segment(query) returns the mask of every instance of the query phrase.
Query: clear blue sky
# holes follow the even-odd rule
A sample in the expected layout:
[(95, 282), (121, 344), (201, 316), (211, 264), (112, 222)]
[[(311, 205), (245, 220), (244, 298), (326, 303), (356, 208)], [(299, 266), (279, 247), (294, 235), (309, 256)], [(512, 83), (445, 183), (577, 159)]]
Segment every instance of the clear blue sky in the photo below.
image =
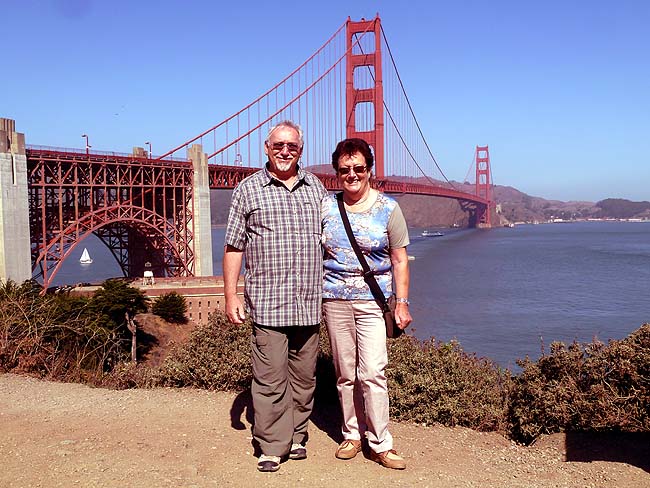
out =
[(464, 179), (476, 145), (489, 145), (494, 181), (546, 199), (595, 201), (610, 197), (650, 201), (650, 2), (644, 0), (446, 1), (429, 0), (403, 1), (328, 0), (324, 2), (296, 1), (139, 0), (2, 0), (0, 9), (3, 41), (0, 83), (0, 117), (13, 118), (29, 144), (83, 148), (82, 132), (89, 134), (94, 150), (127, 152), (149, 140), (158, 155), (198, 134), (246, 105), (297, 67), (330, 37), (349, 15), (354, 20), (379, 16), (412, 105), (434, 155), (450, 179)]

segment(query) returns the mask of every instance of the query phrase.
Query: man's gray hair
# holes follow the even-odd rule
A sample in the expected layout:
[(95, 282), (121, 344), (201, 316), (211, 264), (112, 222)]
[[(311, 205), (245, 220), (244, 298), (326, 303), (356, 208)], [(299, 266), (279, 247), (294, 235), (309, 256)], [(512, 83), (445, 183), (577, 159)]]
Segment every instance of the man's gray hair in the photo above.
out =
[(285, 120), (280, 122), (274, 126), (270, 129), (265, 140), (267, 144), (273, 132), (277, 129), (281, 127), (288, 127), (295, 130), (299, 136), (300, 145), (302, 148), (304, 144), (303, 135), (303, 131), (301, 127), (297, 124), (290, 120)]

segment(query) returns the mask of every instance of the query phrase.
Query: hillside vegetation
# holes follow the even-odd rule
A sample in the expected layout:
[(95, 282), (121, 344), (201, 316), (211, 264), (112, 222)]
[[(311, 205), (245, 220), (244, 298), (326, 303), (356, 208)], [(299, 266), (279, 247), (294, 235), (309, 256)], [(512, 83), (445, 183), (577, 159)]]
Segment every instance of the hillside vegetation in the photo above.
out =
[(595, 206), (600, 209), (597, 216), (603, 218), (615, 218), (620, 219), (641, 218), (650, 219), (650, 202), (646, 201), (636, 202), (623, 199), (607, 199), (598, 202)]
[(596, 202), (575, 201), (565, 202), (553, 200), (547, 200), (537, 197), (532, 197), (510, 187), (494, 186), (494, 196), (496, 203), (500, 204), (503, 216), (512, 222), (522, 221), (527, 222), (537, 221), (542, 222), (557, 219), (567, 220), (586, 219), (650, 219), (650, 202), (646, 201), (638, 202), (622, 199), (607, 199)]
[[(493, 219), (498, 226), (510, 222), (546, 222), (556, 219), (569, 220), (594, 218), (607, 219), (650, 219), (650, 202), (646, 201), (639, 202), (610, 198), (598, 202), (576, 201), (563, 202), (531, 196), (509, 186), (494, 185), (493, 196), (495, 203), (500, 205), (501, 213)], [(469, 212), (457, 200), (419, 195), (394, 195), (399, 202), (410, 227), (418, 228), (431, 227), (467, 227), (469, 222)], [(213, 190), (211, 194), (212, 225), (226, 225), (232, 190)], [(451, 182), (460, 190), (470, 193), (474, 191), (473, 185)], [(423, 179), (406, 178), (400, 177), (399, 179), (422, 183), (427, 183)]]
[[(537, 362), (526, 359), (517, 362), (523, 370), (518, 374), (502, 369), (489, 360), (465, 352), (458, 342), (421, 341), (411, 336), (389, 341), (389, 384), (392, 418), (426, 424), (439, 423), (446, 426), (462, 426), (481, 431), (496, 431), (522, 443), (530, 443), (542, 434), (565, 431), (650, 432), (650, 324), (645, 324), (625, 339), (608, 343), (570, 344), (555, 343)], [(222, 313), (213, 314), (207, 326), (194, 329), (185, 340), (166, 352), (163, 359), (153, 364), (134, 362), (130, 352), (141, 358), (158, 341), (151, 336), (134, 351), (124, 316), (142, 310), (144, 304), (138, 291), (130, 291), (120, 282), (109, 281), (90, 299), (80, 299), (64, 294), (42, 296), (31, 281), (19, 286), (11, 282), (0, 285), (0, 371), (29, 374), (48, 379), (84, 382), (118, 388), (163, 386), (235, 391), (247, 390), (251, 381), (250, 348), (250, 327), (232, 327)], [(321, 402), (337, 405), (337, 397), (329, 341), (323, 326), (317, 370), (317, 394)]]

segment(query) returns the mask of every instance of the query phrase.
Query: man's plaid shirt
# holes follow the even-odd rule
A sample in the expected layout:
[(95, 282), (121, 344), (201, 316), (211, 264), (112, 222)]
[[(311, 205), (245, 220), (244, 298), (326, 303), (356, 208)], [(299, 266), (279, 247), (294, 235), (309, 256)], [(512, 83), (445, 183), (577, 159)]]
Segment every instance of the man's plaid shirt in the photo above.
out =
[(235, 189), (233, 193), (224, 243), (245, 252), (245, 303), (252, 320), (259, 325), (278, 327), (299, 325), (304, 326), (319, 324), (321, 320), (321, 303), (323, 272), (322, 266), (320, 201), (328, 193), (318, 178), (299, 168), (297, 181), (291, 190), (271, 175), (266, 168), (244, 179)]

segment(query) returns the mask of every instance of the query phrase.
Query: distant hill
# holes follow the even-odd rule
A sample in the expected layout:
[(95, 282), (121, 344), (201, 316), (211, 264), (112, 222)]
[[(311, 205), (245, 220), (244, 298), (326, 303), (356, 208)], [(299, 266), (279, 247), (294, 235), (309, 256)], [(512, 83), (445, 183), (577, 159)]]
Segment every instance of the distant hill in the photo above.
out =
[[(549, 200), (528, 195), (510, 186), (494, 185), (493, 190), (493, 197), (500, 209), (499, 215), (494, 215), (493, 220), (498, 226), (511, 222), (542, 222), (558, 219), (568, 220), (594, 218), (631, 219), (630, 218), (650, 219), (650, 202), (646, 201), (639, 202), (610, 198), (598, 202)], [(395, 195), (410, 227), (448, 227), (452, 226), (467, 227), (469, 220), (469, 213), (457, 200), (419, 195)], [(211, 190), (211, 207), (212, 225), (224, 225), (227, 221), (232, 190)], [(331, 165), (310, 166), (310, 172), (332, 175), (334, 171)], [(475, 185), (451, 181), (460, 191), (473, 192)], [(429, 181), (424, 178), (390, 177), (396, 180), (425, 184)]]
[(646, 201), (638, 202), (622, 199), (606, 199), (595, 203), (584, 201), (570, 201), (566, 202), (554, 200), (547, 200), (537, 197), (532, 197), (511, 187), (498, 186), (494, 186), (494, 198), (501, 208), (501, 215), (512, 222), (524, 221), (528, 222), (537, 220), (541, 222), (556, 219), (570, 220), (591, 218), (614, 219), (650, 219), (650, 202)]
[(592, 218), (597, 217), (598, 209), (593, 202), (581, 201), (572, 201), (566, 202), (555, 200), (547, 200), (543, 198), (528, 195), (512, 187), (495, 185), (493, 192), (496, 203), (500, 205), (502, 216), (510, 222), (543, 222), (555, 219), (571, 220), (578, 219)]
[(650, 202), (646, 201), (636, 202), (623, 199), (610, 199), (599, 201), (596, 205), (599, 209), (598, 217), (609, 218), (619, 218), (623, 219), (636, 218), (650, 218)]

